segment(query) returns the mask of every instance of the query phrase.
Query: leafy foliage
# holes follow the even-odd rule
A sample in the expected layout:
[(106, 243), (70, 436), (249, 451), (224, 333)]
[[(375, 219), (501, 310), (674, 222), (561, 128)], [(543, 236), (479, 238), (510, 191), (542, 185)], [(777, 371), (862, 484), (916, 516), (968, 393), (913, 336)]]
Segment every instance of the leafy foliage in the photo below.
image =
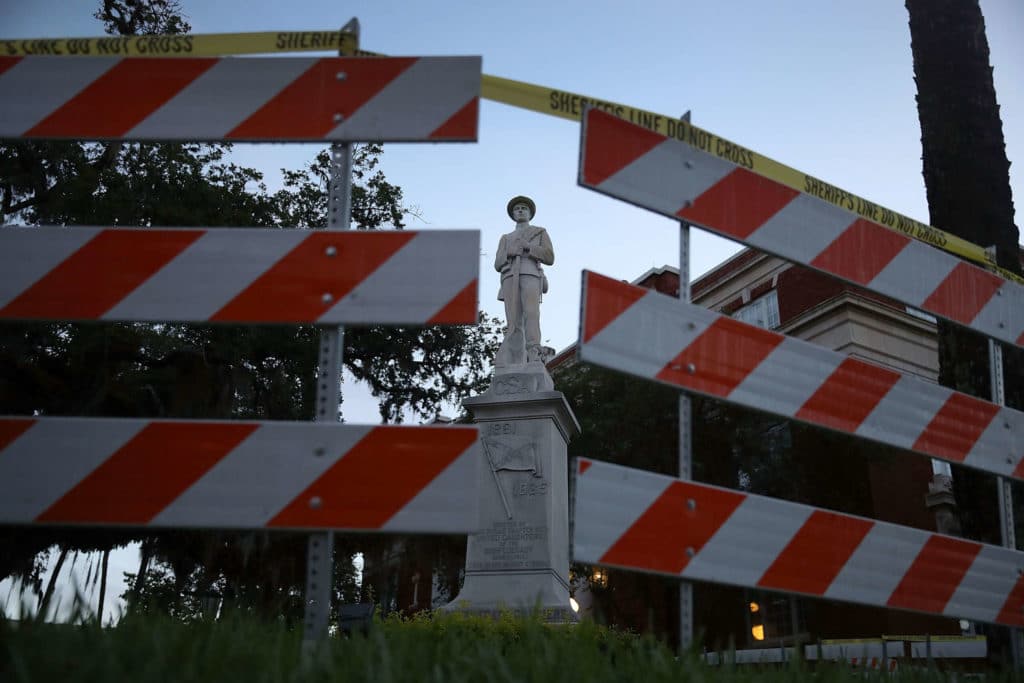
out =
[[(64, 627), (30, 623), (17, 625), (0, 622), (0, 678), (12, 681), (59, 680), (66, 682), (104, 680), (160, 681), (171, 680), (206, 681), (378, 681), (386, 683), (405, 681), (594, 681), (705, 681), (709, 683), (757, 681), (819, 681), (823, 683), (843, 683), (875, 678), (866, 671), (828, 662), (812, 666), (798, 657), (785, 665), (710, 666), (691, 652), (679, 657), (654, 640), (584, 622), (570, 627), (542, 623), (539, 618), (518, 618), (507, 614), (496, 620), (458, 615), (375, 619), (366, 634), (330, 638), (312, 658), (301, 659), (300, 632), (278, 624), (233, 617), (220, 622), (202, 621), (185, 626), (178, 622), (151, 618), (127, 619), (114, 629)], [(921, 667), (902, 657), (900, 669), (885, 680), (925, 682), (948, 680), (950, 672)], [(1015, 680), (1012, 670), (983, 672), (986, 681)]]
[(147, 0), (143, 2), (136, 0), (102, 0), (102, 6), (93, 16), (102, 22), (107, 33), (125, 35), (149, 35), (188, 33), (192, 27), (184, 18), (180, 3), (175, 0)]

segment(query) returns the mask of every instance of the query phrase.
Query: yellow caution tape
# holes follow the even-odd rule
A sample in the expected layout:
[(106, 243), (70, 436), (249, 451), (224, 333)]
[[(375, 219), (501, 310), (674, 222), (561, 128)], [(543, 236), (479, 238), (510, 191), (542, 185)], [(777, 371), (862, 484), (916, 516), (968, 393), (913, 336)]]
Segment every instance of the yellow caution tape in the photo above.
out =
[(227, 55), (314, 51), (351, 52), (358, 47), (355, 35), (338, 30), (327, 31), (254, 32), (248, 33), (117, 36), (80, 38), (0, 39), (0, 55), (11, 56), (45, 55), (58, 56), (205, 57)]
[(932, 642), (986, 642), (986, 636), (982, 635), (957, 636), (953, 635), (934, 635), (930, 636), (918, 635), (883, 635), (882, 638), (889, 641), (925, 642), (929, 640)]
[(814, 196), (904, 234), (980, 264), (1005, 278), (1024, 283), (1024, 278), (996, 266), (990, 254), (982, 247), (876, 204), (812, 176), (803, 173), (677, 118), (575, 93), (493, 76), (483, 75), (482, 80), (482, 96), (491, 100), (565, 119), (579, 121), (587, 104), (663, 135), (684, 141), (706, 152), (806, 194)]
[(857, 638), (853, 639), (825, 639), (820, 641), (821, 645), (843, 645), (882, 644), (883, 640), (882, 638)]
[(983, 635), (960, 636), (950, 635), (934, 635), (930, 636), (918, 635), (890, 635), (886, 634), (878, 638), (829, 639), (822, 640), (821, 645), (850, 645), (879, 644), (883, 642), (895, 642), (899, 641), (916, 642), (925, 642), (929, 639), (933, 642), (985, 642), (987, 638)]
[[(684, 141), (702, 150), (801, 192), (811, 195), (911, 237), (977, 263), (1007, 279), (1024, 283), (1024, 278), (997, 266), (985, 248), (876, 204), (833, 185), (780, 163), (680, 119), (617, 103), (571, 92), (484, 74), (481, 83), (481, 95), (486, 99), (568, 120), (579, 121), (586, 106), (596, 107), (655, 132)], [(215, 56), (220, 55), (307, 51), (339, 51), (357, 56), (375, 57), (384, 55), (359, 49), (356, 36), (343, 31), (309, 31), (220, 34), (110, 37), (106, 38), (0, 40), (0, 54), (25, 55)]]

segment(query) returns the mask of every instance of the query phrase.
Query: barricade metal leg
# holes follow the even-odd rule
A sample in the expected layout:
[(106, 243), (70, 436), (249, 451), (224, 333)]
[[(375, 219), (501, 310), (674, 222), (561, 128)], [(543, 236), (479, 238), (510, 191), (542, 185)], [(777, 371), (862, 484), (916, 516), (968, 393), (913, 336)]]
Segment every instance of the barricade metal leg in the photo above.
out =
[[(307, 563), (303, 646), (308, 650), (327, 635), (332, 592), (334, 531), (310, 533), (307, 544)], [(316, 422), (336, 422), (338, 418), (338, 408), (340, 396), (340, 378), (344, 333), (343, 327), (321, 329), (317, 371)], [(313, 508), (321, 506), (322, 501), (315, 497), (307, 502)], [(317, 448), (308, 457), (323, 457), (323, 449)]]
[[(679, 426), (679, 478), (689, 480), (692, 476), (692, 441), (691, 437), (692, 419), (692, 406), (690, 397), (684, 393), (679, 396), (678, 408)], [(679, 608), (680, 626), (680, 653), (690, 647), (693, 641), (693, 598), (692, 583), (683, 580), (680, 584)], [(679, 298), (683, 303), (690, 303), (690, 225), (683, 220), (680, 225)], [(682, 121), (690, 122), (692, 113), (688, 110), (680, 117)]]
[[(692, 441), (691, 437), (692, 419), (692, 408), (690, 396), (681, 392), (678, 403), (679, 431), (679, 478), (689, 480), (692, 476)], [(680, 653), (693, 645), (693, 599), (692, 582), (681, 580), (679, 600)], [(688, 303), (690, 299), (689, 263), (690, 225), (681, 221), (680, 230), (679, 297), (681, 301)]]
[(333, 531), (311, 533), (308, 538), (303, 646), (307, 650), (313, 647), (327, 635), (331, 601), (333, 561)]
[[(1004, 547), (1016, 549), (1015, 527), (1011, 483), (1007, 478), (997, 477), (997, 485), (998, 507), (1000, 519), (1001, 542)], [(1005, 405), (1005, 392), (1002, 349), (997, 341), (989, 339), (989, 348), (991, 391), (992, 402), (1001, 406)], [(1010, 629), (1011, 651), (1014, 668), (1020, 669), (1024, 660), (1024, 632), (1016, 628)]]
[[(333, 531), (311, 533), (308, 540), (303, 647), (307, 653), (327, 635), (332, 591), (334, 540)], [(317, 382), (315, 420), (319, 422), (337, 422), (339, 418), (340, 386), (343, 361), (344, 327), (321, 327), (317, 371)], [(350, 228), (351, 204), (352, 149), (350, 144), (333, 143), (330, 152), (331, 160), (328, 193), (328, 228), (346, 230)], [(343, 30), (354, 34), (358, 45), (358, 23), (353, 19)], [(328, 244), (324, 255), (330, 259), (337, 255), (337, 247)], [(316, 497), (308, 502), (312, 506), (323, 504)], [(331, 300), (332, 294), (326, 291), (323, 295), (325, 303)], [(310, 457), (320, 457), (324, 452), (318, 448)], [(337, 74), (338, 80), (344, 80), (345, 74)]]

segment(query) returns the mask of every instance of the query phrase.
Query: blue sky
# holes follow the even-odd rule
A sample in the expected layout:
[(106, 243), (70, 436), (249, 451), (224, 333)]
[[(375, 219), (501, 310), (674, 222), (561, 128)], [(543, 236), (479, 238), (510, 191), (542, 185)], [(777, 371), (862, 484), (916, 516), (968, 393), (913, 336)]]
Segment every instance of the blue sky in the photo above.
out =
[[(906, 9), (894, 0), (745, 2), (648, 2), (626, 11), (622, 2), (519, 2), (514, 6), (475, 2), (407, 3), (380, 0), (347, 2), (182, 2), (183, 7), (196, 33), (271, 30), (329, 29), (359, 17), (364, 49), (395, 55), (482, 54), (485, 73), (581, 93), (670, 115), (692, 110), (695, 124), (906, 215), (928, 222)], [(490, 265), (499, 235), (511, 227), (503, 207), (510, 196), (526, 193), (538, 202), (535, 223), (549, 228), (557, 256), (542, 314), (542, 331), (551, 346), (561, 348), (575, 341), (581, 268), (630, 279), (653, 267), (678, 264), (678, 231), (674, 222), (576, 186), (578, 127), (573, 123), (487, 101), (481, 107), (479, 144), (387, 146), (382, 167), (424, 218), (409, 227), (469, 227), (483, 230), (481, 306), (498, 315), (497, 280)], [(1024, 4), (1016, 0), (982, 0), (1010, 161), (1024, 159), (1024, 27)], [(0, 37), (90, 36), (102, 33), (92, 16), (93, 3), (37, 0), (0, 6)], [(278, 182), (280, 166), (300, 166), (317, 148), (304, 145), (239, 146), (239, 160), (265, 170), (271, 187)], [(695, 232), (691, 270), (698, 275), (734, 252), (736, 245)], [(1024, 177), (1015, 165), (1011, 167), (1014, 195), (1024, 197)]]
[[(695, 124), (898, 212), (928, 223), (907, 13), (897, 0), (787, 0), (769, 3), (735, 0), (705, 2), (652, 0), (627, 9), (625, 2), (519, 2), (514, 5), (453, 0), (443, 3), (356, 0), (348, 3), (182, 0), (183, 9), (197, 33), (335, 28), (358, 16), (364, 49), (395, 55), (482, 55), (485, 73), (564, 89), (673, 116), (692, 109)], [(480, 112), (480, 143), (451, 145), (389, 145), (381, 167), (423, 217), (409, 227), (482, 229), (481, 307), (498, 316), (497, 278), (490, 266), (499, 235), (512, 227), (504, 208), (509, 197), (523, 193), (535, 198), (539, 211), (533, 223), (548, 227), (557, 257), (542, 312), (542, 332), (549, 345), (561, 349), (576, 340), (581, 268), (629, 280), (652, 267), (678, 264), (678, 224), (577, 186), (578, 125), (487, 101)], [(1017, 0), (982, 0), (1015, 197), (1024, 195), (1024, 4)], [(101, 35), (101, 26), (90, 16), (99, 3), (59, 0), (7, 1), (0, 3), (0, 38)], [(240, 161), (264, 169), (271, 187), (279, 182), (278, 168), (302, 165), (318, 148), (305, 145), (238, 146)], [(695, 276), (738, 250), (732, 243), (695, 231), (691, 267)], [(372, 406), (350, 404), (345, 413), (350, 419), (376, 421)]]

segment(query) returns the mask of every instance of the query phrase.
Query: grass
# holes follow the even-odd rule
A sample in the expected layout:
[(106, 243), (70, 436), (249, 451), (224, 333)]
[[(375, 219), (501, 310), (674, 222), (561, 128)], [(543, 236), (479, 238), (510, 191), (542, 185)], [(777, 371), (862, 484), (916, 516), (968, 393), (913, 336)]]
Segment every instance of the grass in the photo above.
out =
[(676, 658), (671, 650), (650, 639), (621, 633), (586, 622), (571, 627), (546, 625), (537, 620), (506, 615), (496, 620), (458, 615), (424, 615), (406, 620), (394, 618), (375, 621), (368, 634), (329, 638), (310, 660), (301, 659), (301, 633), (281, 626), (243, 618), (188, 624), (153, 618), (125, 619), (115, 628), (45, 624), (38, 622), (0, 622), (0, 681), (6, 683), (34, 681), (134, 681), (258, 682), (299, 681), (373, 681), (383, 683), (410, 681), (588, 681), (689, 681), (713, 683), (721, 681), (815, 680), (824, 683), (873, 680), (920, 681), (942, 679), (927, 671), (904, 671), (891, 678), (832, 666), (811, 671), (799, 663), (780, 669), (709, 667), (694, 657)]

